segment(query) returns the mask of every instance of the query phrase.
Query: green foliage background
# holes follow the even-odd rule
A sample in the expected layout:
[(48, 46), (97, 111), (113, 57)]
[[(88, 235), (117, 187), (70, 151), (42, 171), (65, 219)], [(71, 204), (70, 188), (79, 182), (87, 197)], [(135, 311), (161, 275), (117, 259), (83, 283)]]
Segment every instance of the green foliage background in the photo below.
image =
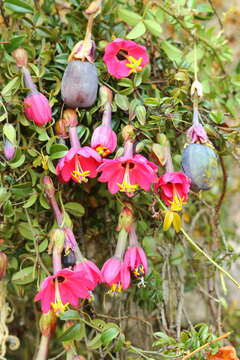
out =
[[(2, 130), (7, 118), (16, 130), (17, 155), (8, 163), (2, 155), (0, 161), (1, 178), (0, 197), (1, 214), (0, 237), (0, 249), (8, 255), (9, 263), (7, 279), (8, 301), (14, 310), (14, 319), (9, 325), (10, 333), (19, 337), (21, 344), (17, 351), (8, 350), (7, 359), (31, 359), (36, 350), (40, 336), (38, 326), (40, 311), (33, 298), (41, 281), (46, 275), (45, 267), (51, 272), (51, 257), (47, 253), (50, 230), (55, 224), (40, 181), (45, 174), (53, 177), (58, 193), (58, 199), (65, 210), (67, 221), (72, 222), (75, 235), (85, 255), (100, 266), (112, 255), (117, 238), (116, 225), (124, 195), (113, 196), (95, 179), (81, 186), (74, 183), (63, 185), (57, 183), (55, 172), (56, 161), (66, 153), (68, 144), (60, 144), (54, 133), (54, 124), (60, 117), (63, 106), (60, 95), (61, 80), (72, 46), (84, 37), (86, 22), (83, 11), (89, 5), (88, 1), (50, 1), (5, 0), (1, 5), (0, 85), (1, 95), (0, 124), (3, 137), (12, 138), (13, 134)], [(170, 141), (176, 171), (180, 169), (181, 155), (186, 139), (185, 132), (192, 120), (192, 105), (190, 89), (193, 78), (194, 42), (197, 46), (198, 76), (203, 86), (204, 98), (200, 105), (200, 114), (208, 134), (219, 154), (220, 166), (219, 182), (209, 191), (201, 194), (192, 193), (183, 217), (186, 229), (215, 261), (228, 269), (238, 256), (227, 239), (235, 240), (234, 230), (228, 216), (228, 201), (224, 195), (236, 192), (239, 182), (234, 180), (233, 162), (239, 160), (239, 123), (237, 119), (240, 102), (239, 90), (240, 84), (239, 66), (230, 70), (231, 50), (217, 21), (213, 27), (208, 23), (217, 17), (211, 1), (195, 0), (156, 1), (136, 0), (124, 1), (104, 0), (101, 14), (96, 18), (93, 33), (97, 48), (96, 64), (101, 84), (107, 84), (114, 92), (113, 111), (113, 128), (119, 135), (119, 148), (123, 142), (119, 130), (130, 121), (137, 130), (138, 151), (151, 158), (152, 143), (157, 142), (157, 134), (164, 133)], [(162, 230), (162, 216), (153, 218), (153, 194), (141, 193), (132, 199), (137, 216), (139, 237), (149, 257), (150, 269), (145, 288), (134, 286), (117, 299), (105, 296), (106, 289), (102, 285), (97, 289), (95, 302), (79, 312), (73, 311), (67, 312), (60, 321), (50, 347), (50, 359), (62, 352), (62, 341), (75, 339), (79, 353), (89, 359), (150, 359), (177, 358), (229, 330), (233, 330), (231, 341), (239, 350), (239, 310), (229, 307), (223, 278), (216, 269), (186, 243), (183, 237), (170, 230), (164, 234)], [(102, 60), (105, 45), (116, 37), (131, 39), (147, 47), (151, 62), (143, 72), (126, 79), (116, 80), (110, 77)], [(38, 128), (23, 116), (23, 99), (26, 93), (21, 75), (10, 53), (18, 47), (24, 47), (29, 55), (29, 67), (39, 90), (49, 98), (53, 113), (53, 122), (45, 128)], [(88, 144), (94, 127), (102, 121), (99, 100), (91, 109), (79, 109), (79, 134), (82, 144)], [(190, 315), (183, 295), (195, 291), (205, 302), (208, 314), (203, 323), (196, 325)], [(65, 320), (75, 320), (70, 335), (62, 329)]]

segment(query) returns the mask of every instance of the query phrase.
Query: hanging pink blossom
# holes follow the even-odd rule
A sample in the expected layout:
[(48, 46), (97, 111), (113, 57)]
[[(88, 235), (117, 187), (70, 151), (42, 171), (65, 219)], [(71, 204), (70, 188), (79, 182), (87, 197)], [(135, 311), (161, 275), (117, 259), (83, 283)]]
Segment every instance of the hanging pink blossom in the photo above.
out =
[(91, 261), (87, 260), (83, 260), (83, 261), (75, 265), (74, 270), (75, 271), (81, 271), (85, 273), (86, 278), (88, 278), (94, 285), (94, 289), (96, 286), (96, 285), (102, 282), (102, 276), (101, 272), (97, 266)]
[(143, 249), (139, 246), (130, 246), (127, 250), (124, 257), (124, 265), (131, 270), (131, 272), (136, 278), (140, 278), (145, 276), (148, 270), (147, 259), (146, 255)]
[(157, 192), (167, 205), (171, 205), (171, 203), (174, 199), (174, 196), (176, 196), (180, 199), (184, 201), (186, 201), (188, 197), (188, 193), (190, 188), (191, 180), (191, 179), (187, 177), (184, 173), (180, 172), (168, 172), (159, 178), (159, 179), (157, 183), (154, 188), (155, 192)]
[(41, 285), (40, 290), (36, 295), (34, 299), (36, 301), (40, 300), (42, 312), (47, 313), (51, 308), (58, 314), (65, 311), (68, 305), (77, 306), (79, 298), (84, 299), (89, 298), (91, 295), (89, 291), (93, 290), (94, 286), (93, 282), (89, 280), (86, 276), (83, 271), (72, 271), (68, 269), (64, 269), (59, 271), (53, 276), (49, 276), (43, 281)]
[(130, 274), (129, 269), (125, 266), (124, 265), (122, 260), (120, 260), (116, 257), (112, 257), (106, 261), (103, 266), (101, 271), (103, 279), (103, 283), (104, 282), (111, 288), (110, 293), (114, 295), (119, 294), (122, 290), (123, 289), (127, 289), (130, 285)]
[(117, 138), (116, 134), (109, 125), (100, 125), (94, 130), (91, 141), (91, 147), (95, 150), (103, 157), (105, 157), (115, 151), (117, 144)]
[(80, 183), (88, 181), (88, 177), (92, 178), (96, 177), (97, 173), (97, 168), (102, 160), (99, 154), (94, 150), (89, 147), (85, 146), (86, 147), (72, 147), (68, 152), (58, 163), (56, 169), (59, 181), (62, 183), (68, 182), (71, 178), (76, 182)]
[(106, 65), (109, 73), (113, 76), (118, 79), (128, 77), (131, 73), (136, 72), (142, 71), (143, 69), (149, 61), (149, 58), (145, 47), (138, 44), (133, 41), (129, 40), (125, 40), (120, 38), (117, 38), (106, 46), (105, 51), (104, 58), (103, 58)]

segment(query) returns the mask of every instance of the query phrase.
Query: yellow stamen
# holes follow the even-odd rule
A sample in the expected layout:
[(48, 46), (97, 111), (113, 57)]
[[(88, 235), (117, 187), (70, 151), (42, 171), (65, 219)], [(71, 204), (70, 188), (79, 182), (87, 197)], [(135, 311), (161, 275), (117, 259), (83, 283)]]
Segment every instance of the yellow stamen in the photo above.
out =
[(124, 180), (122, 184), (118, 183), (117, 184), (120, 188), (120, 192), (133, 192), (139, 189), (139, 186), (136, 184), (133, 185), (129, 184), (125, 181)]
[(85, 183), (89, 180), (86, 178), (90, 175), (90, 171), (85, 171), (81, 172), (77, 170), (74, 170), (71, 174), (72, 177), (79, 183), (85, 182)]
[(141, 264), (133, 270), (133, 275), (136, 277), (143, 277), (145, 275), (145, 271), (144, 268), (142, 264)]
[(140, 66), (142, 62), (142, 57), (141, 57), (138, 59), (133, 58), (135, 57), (129, 56), (127, 58), (129, 61), (130, 62), (125, 65), (130, 68), (129, 74), (133, 73), (140, 72), (143, 70), (143, 67)]
[(171, 207), (171, 211), (182, 211), (183, 204), (184, 205), (187, 203), (184, 200), (184, 198), (180, 198), (179, 196), (175, 194), (173, 197), (173, 201), (170, 201)]
[(107, 157), (111, 152), (109, 148), (104, 146), (98, 146), (97, 148), (96, 146), (96, 151), (98, 152), (100, 156), (105, 157)]
[(122, 291), (122, 284), (120, 283), (113, 283), (109, 291), (108, 290), (108, 294), (112, 296), (116, 296), (120, 294)]
[(63, 313), (68, 309), (69, 303), (66, 303), (64, 306), (63, 304), (61, 300), (62, 299), (59, 299), (55, 301), (55, 303), (52, 302), (51, 305), (55, 314), (58, 316)]

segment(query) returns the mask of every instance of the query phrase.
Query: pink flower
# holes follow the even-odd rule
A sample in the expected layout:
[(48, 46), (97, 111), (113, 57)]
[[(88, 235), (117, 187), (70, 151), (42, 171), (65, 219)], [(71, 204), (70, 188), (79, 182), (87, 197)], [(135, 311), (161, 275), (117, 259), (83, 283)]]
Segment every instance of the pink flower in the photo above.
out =
[(142, 71), (145, 66), (149, 61), (149, 58), (145, 47), (137, 44), (134, 41), (117, 38), (106, 46), (105, 51), (104, 58), (103, 58), (106, 65), (109, 73), (113, 76), (118, 79), (122, 78), (127, 77), (133, 72), (137, 72)]
[(94, 288), (95, 288), (97, 284), (102, 282), (102, 276), (101, 272), (97, 266), (91, 261), (87, 260), (85, 260), (75, 265), (74, 270), (75, 271), (81, 271), (85, 273), (87, 278), (94, 284)]
[(124, 156), (118, 158), (113, 160), (108, 159), (104, 159), (102, 164), (98, 168), (98, 172), (102, 172), (101, 176), (98, 179), (98, 181), (103, 182), (108, 182), (108, 189), (113, 195), (119, 191), (124, 192), (130, 197), (132, 197), (137, 189), (141, 188), (147, 191), (149, 190), (151, 184), (157, 181), (156, 172), (158, 168), (155, 164), (149, 161), (144, 157), (138, 154), (133, 156), (132, 148), (133, 150), (133, 145), (131, 141), (127, 141), (125, 145), (125, 149)]
[(160, 196), (164, 201), (167, 205), (170, 205), (175, 195), (184, 201), (186, 201), (188, 197), (188, 194), (190, 187), (191, 180), (184, 173), (180, 172), (168, 172), (159, 178), (158, 182), (155, 186), (154, 190), (160, 194)]
[(112, 257), (106, 261), (103, 266), (101, 271), (103, 279), (103, 283), (104, 282), (111, 288), (110, 292), (114, 295), (121, 292), (123, 290), (121, 289), (126, 289), (129, 287), (130, 283), (130, 274), (129, 269), (125, 266), (124, 265), (122, 260), (120, 260), (116, 257)]
[(139, 246), (132, 246), (127, 249), (127, 250), (124, 257), (124, 265), (131, 270), (132, 274), (137, 278), (139, 278), (144, 277), (148, 270), (147, 259), (144, 250)]
[(24, 109), (25, 115), (28, 119), (29, 120), (34, 121), (35, 125), (41, 126), (48, 122), (52, 119), (51, 109), (47, 99), (44, 95), (39, 92), (34, 92), (36, 93), (30, 93), (24, 100)]
[(208, 137), (205, 130), (204, 130), (203, 126), (199, 123), (194, 123), (187, 131), (187, 135), (188, 137), (191, 141), (191, 143), (204, 143), (208, 141)]
[(93, 289), (94, 285), (86, 276), (83, 271), (72, 271), (68, 269), (64, 269), (59, 271), (53, 276), (49, 276), (43, 281), (41, 285), (40, 290), (36, 295), (34, 299), (36, 301), (40, 300), (42, 312), (47, 313), (52, 307), (54, 311), (58, 314), (65, 311), (69, 303), (73, 306), (78, 306), (78, 298), (84, 299), (89, 298), (91, 295), (89, 291)]
[(76, 182), (87, 182), (87, 177), (94, 178), (97, 174), (97, 168), (102, 161), (100, 155), (95, 151), (89, 147), (85, 146), (86, 147), (72, 147), (68, 152), (58, 163), (56, 169), (59, 181), (62, 183), (68, 182), (72, 178)]
[(103, 157), (105, 157), (115, 151), (117, 144), (117, 138), (116, 134), (109, 125), (100, 125), (94, 130), (91, 141), (91, 147), (95, 150)]

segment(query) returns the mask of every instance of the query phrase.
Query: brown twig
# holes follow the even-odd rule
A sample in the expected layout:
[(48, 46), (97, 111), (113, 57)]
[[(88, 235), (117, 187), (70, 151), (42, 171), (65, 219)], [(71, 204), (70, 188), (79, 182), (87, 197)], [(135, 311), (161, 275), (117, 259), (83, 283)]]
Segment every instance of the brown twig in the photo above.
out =
[(210, 341), (196, 349), (194, 351), (187, 355), (182, 358), (182, 360), (186, 360), (190, 358), (197, 353), (202, 350), (214, 343), (223, 339), (227, 337), (231, 334), (231, 332), (227, 332), (229, 333), (226, 333)]
[(219, 16), (213, 4), (212, 0), (208, 0), (209, 3), (212, 8), (213, 11), (218, 20), (219, 24), (221, 29), (223, 29), (223, 24), (220, 17)]

